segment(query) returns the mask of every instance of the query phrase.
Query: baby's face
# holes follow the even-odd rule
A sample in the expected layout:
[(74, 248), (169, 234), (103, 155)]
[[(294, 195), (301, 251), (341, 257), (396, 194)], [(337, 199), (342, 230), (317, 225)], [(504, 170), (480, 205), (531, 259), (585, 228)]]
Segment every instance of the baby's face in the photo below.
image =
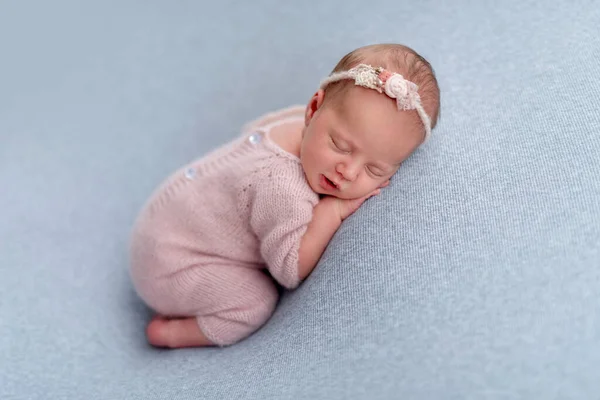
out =
[(322, 90), (316, 93), (308, 104), (301, 148), (301, 161), (307, 179), (312, 189), (318, 193), (346, 199), (360, 198), (370, 193), (387, 182), (398, 169), (401, 163), (419, 146), (423, 139), (422, 130), (415, 123), (414, 111), (398, 111), (394, 100), (373, 90), (359, 87), (351, 87), (342, 100), (323, 104), (324, 94)]

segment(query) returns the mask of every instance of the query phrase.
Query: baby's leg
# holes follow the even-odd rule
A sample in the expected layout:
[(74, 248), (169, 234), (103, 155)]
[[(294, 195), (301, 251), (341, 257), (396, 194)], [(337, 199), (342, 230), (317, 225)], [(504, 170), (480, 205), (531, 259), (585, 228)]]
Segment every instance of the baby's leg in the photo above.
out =
[(271, 278), (260, 270), (243, 266), (215, 265), (203, 265), (188, 268), (169, 278), (173, 297), (177, 296), (179, 305), (177, 310), (171, 310), (170, 315), (185, 315), (194, 317), (180, 318), (157, 317), (148, 325), (147, 332), (150, 343), (157, 346), (174, 348), (181, 347), (218, 345), (219, 346), (230, 345), (248, 336), (261, 327), (273, 313), (278, 297), (277, 290)]

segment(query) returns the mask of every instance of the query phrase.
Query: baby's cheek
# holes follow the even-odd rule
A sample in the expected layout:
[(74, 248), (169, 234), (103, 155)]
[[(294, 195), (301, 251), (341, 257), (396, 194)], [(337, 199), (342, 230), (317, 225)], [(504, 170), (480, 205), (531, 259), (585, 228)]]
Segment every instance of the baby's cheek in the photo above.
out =
[(368, 180), (366, 179), (359, 185), (356, 186), (353, 191), (353, 197), (357, 198), (365, 196), (377, 189), (379, 186), (379, 182), (369, 178)]

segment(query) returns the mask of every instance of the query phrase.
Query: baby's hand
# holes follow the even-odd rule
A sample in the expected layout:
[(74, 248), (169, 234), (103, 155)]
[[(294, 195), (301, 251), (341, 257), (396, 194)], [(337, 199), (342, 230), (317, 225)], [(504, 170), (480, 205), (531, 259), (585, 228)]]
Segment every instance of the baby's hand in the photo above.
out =
[[(369, 198), (373, 196), (378, 195), (381, 191), (380, 187), (367, 195), (357, 199), (343, 199), (335, 198), (336, 203), (340, 218), (342, 221), (352, 214)], [(381, 187), (388, 186), (386, 185)]]
[(327, 196), (321, 200), (321, 203), (330, 203), (324, 207), (335, 210), (339, 217), (341, 222), (356, 211), (367, 199), (373, 196), (377, 195), (381, 192), (381, 188), (387, 187), (389, 184), (389, 180), (382, 184), (376, 189), (372, 192), (367, 195), (357, 199), (342, 199), (335, 197), (331, 196)]

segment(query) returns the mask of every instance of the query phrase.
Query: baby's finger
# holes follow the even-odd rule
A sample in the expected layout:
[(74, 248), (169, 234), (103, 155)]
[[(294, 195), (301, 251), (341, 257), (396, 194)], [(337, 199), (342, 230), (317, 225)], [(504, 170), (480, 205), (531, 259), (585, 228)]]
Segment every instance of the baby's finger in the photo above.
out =
[(379, 188), (375, 190), (368, 195), (367, 195), (365, 199), (369, 198), (373, 196), (375, 196), (381, 193), (381, 188), (380, 190)]
[(384, 188), (388, 186), (390, 184), (390, 180), (388, 180), (385, 182), (381, 185), (380, 184), (380, 188)]

